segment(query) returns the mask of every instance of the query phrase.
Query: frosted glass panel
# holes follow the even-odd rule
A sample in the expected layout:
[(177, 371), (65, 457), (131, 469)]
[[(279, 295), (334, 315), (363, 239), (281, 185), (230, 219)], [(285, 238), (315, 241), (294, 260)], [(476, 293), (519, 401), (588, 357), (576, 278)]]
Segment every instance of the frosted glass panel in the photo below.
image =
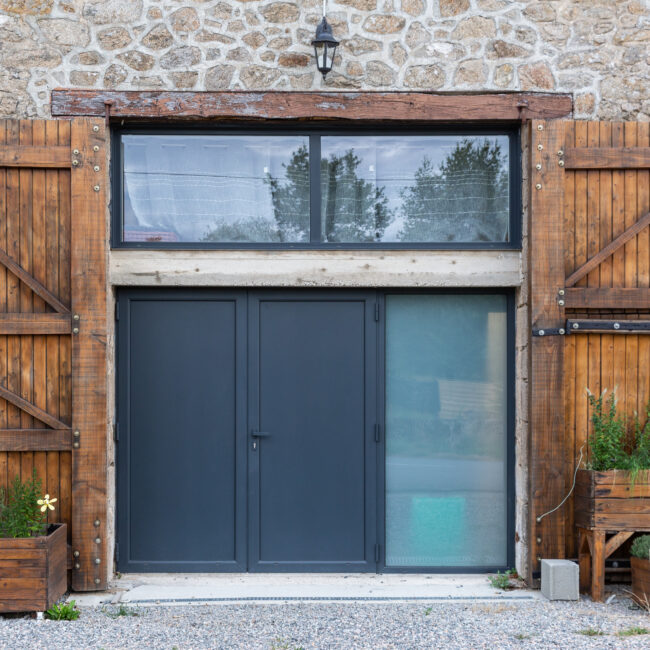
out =
[(505, 566), (507, 562), (507, 303), (504, 295), (388, 295), (386, 301), (386, 563), (390, 566), (468, 567), (475, 566)]
[(126, 135), (122, 138), (124, 161), (124, 209), (123, 240), (127, 242), (227, 242), (279, 243), (308, 242), (310, 218), (308, 137), (262, 136), (171, 135), (167, 136)]

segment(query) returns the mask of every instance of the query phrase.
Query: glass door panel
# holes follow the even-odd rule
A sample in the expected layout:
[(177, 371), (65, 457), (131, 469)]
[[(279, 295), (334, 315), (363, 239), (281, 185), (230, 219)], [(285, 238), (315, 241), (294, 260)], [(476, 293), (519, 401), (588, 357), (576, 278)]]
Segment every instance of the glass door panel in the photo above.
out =
[(503, 295), (471, 294), (387, 295), (386, 301), (386, 567), (505, 567), (508, 561), (508, 507), (507, 454), (508, 410), (507, 297)]

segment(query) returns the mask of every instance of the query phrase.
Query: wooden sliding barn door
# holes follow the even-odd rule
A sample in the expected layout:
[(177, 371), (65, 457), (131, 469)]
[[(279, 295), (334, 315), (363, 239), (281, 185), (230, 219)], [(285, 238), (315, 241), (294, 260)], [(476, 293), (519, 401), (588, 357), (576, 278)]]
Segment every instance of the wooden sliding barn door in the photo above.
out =
[(621, 412), (642, 414), (650, 395), (650, 134), (648, 123), (621, 123), (570, 121), (532, 122), (531, 129), (531, 210), (530, 235), (531, 309), (532, 328), (530, 394), (530, 521), (531, 579), (540, 569), (540, 558), (577, 557), (572, 498), (562, 507), (548, 516), (542, 515), (559, 504), (572, 485), (575, 466), (582, 448), (585, 461), (589, 452), (585, 443), (590, 427), (586, 388), (595, 393), (616, 388)]
[(77, 119), (69, 120), (0, 120), (0, 487), (8, 487), (16, 477), (29, 478), (34, 470), (43, 483), (43, 490), (58, 499), (57, 510), (49, 515), (50, 521), (64, 521), (69, 527), (72, 561), (72, 589), (79, 590), (105, 589), (107, 576), (106, 535), (106, 254), (106, 170), (105, 129), (102, 120)]

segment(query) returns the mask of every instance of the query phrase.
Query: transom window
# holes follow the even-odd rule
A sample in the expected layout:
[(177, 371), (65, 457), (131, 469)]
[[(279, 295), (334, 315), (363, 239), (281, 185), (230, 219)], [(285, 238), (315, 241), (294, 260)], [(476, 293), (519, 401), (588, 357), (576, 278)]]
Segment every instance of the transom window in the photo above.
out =
[(113, 245), (117, 247), (240, 248), (516, 248), (520, 246), (519, 207), (518, 139), (516, 132), (400, 132), (260, 131), (239, 129), (230, 131), (123, 131), (116, 134), (118, 150), (114, 203)]

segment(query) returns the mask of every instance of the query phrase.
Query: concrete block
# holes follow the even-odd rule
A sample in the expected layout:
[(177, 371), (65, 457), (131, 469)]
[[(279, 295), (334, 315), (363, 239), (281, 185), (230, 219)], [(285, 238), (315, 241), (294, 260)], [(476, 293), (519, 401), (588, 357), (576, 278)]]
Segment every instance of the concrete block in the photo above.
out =
[(569, 560), (552, 560), (542, 560), (541, 565), (541, 590), (543, 595), (550, 600), (579, 600), (579, 569), (578, 564)]

